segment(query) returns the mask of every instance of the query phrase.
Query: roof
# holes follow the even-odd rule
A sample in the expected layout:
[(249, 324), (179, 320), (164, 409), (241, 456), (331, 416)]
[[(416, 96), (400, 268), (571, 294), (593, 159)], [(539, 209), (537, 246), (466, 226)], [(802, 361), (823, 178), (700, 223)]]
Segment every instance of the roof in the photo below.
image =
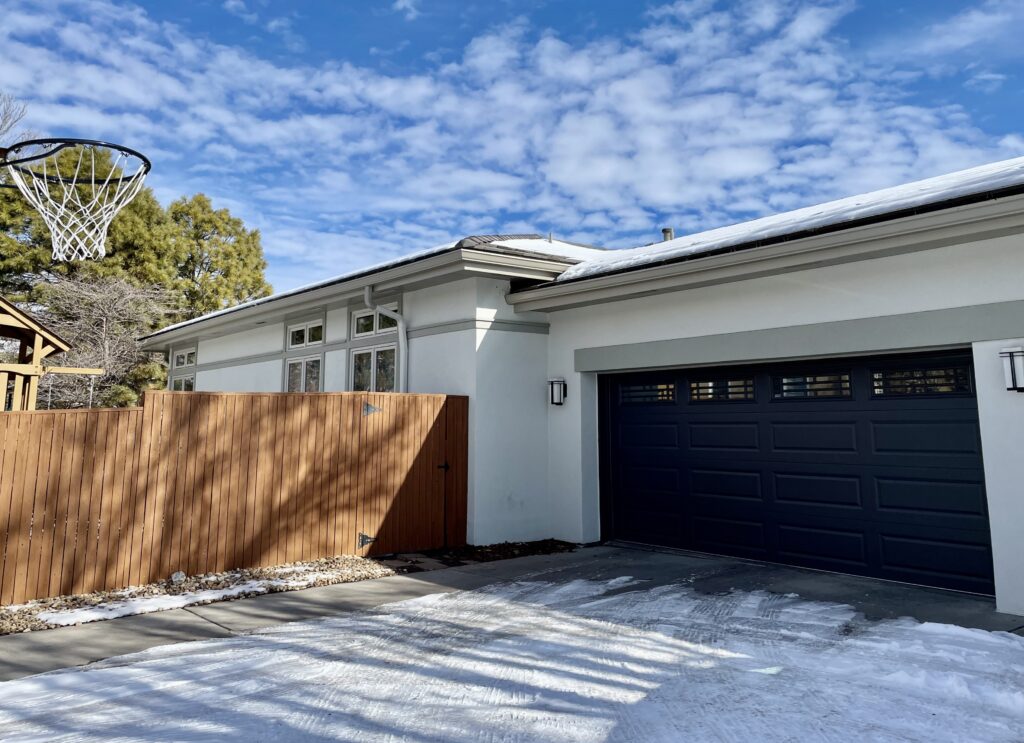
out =
[(34, 335), (41, 335), (47, 343), (58, 352), (67, 352), (71, 346), (58, 335), (44, 326), (32, 316), (0, 296), (0, 337), (16, 338), (31, 343)]
[(635, 248), (608, 251), (570, 267), (555, 280), (556, 284), (687, 260), (716, 253), (736, 251), (861, 225), (1017, 193), (1024, 193), (1024, 156), (847, 198)]
[(371, 276), (386, 269), (398, 267), (451, 251), (470, 249), (481, 250), (492, 253), (550, 258), (571, 265), (600, 254), (602, 249), (540, 236), (536, 234), (498, 234), (469, 236), (456, 241), (421, 250), (383, 262), (286, 291), (246, 302), (165, 327), (144, 337), (143, 340), (152, 339), (171, 332), (227, 315), (327, 287)]

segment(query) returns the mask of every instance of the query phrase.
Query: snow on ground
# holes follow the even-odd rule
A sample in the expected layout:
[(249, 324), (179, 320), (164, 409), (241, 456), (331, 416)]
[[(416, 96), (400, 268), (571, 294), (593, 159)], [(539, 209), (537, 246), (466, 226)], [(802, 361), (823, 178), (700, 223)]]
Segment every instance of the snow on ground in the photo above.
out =
[(707, 231), (647, 246), (606, 252), (569, 268), (558, 277), (559, 282), (641, 267), (662, 261), (683, 258), (810, 229), (816, 229), (971, 195), (1024, 184), (1024, 157), (989, 164), (932, 178)]
[(1024, 637), (905, 620), (874, 623), (859, 618), (850, 607), (767, 593), (697, 594), (682, 584), (652, 587), (624, 576), (613, 581), (521, 581), (470, 592), (435, 595), (317, 622), (296, 623), (245, 637), (163, 647), (77, 671), (66, 671), (0, 684), (0, 737), (4, 740), (149, 740), (540, 741), (1019, 741), (1024, 739)]
[(212, 589), (186, 592), (172, 595), (157, 595), (126, 598), (122, 600), (74, 609), (63, 609), (39, 612), (35, 617), (53, 626), (67, 626), (132, 615), (150, 613), (227, 599), (245, 595), (253, 595), (266, 593), (276, 587), (292, 586), (290, 582), (281, 580), (254, 580), (245, 582), (223, 589)]
[[(264, 567), (239, 569), (193, 576), (179, 576), (179, 583), (172, 579), (122, 589), (40, 599), (17, 605), (0, 606), (0, 635), (37, 629), (70, 625), (179, 608), (240, 597), (385, 577), (395, 574), (395, 570), (377, 560), (349, 555), (340, 555), (311, 561)], [(420, 564), (415, 555), (406, 561), (410, 567)]]

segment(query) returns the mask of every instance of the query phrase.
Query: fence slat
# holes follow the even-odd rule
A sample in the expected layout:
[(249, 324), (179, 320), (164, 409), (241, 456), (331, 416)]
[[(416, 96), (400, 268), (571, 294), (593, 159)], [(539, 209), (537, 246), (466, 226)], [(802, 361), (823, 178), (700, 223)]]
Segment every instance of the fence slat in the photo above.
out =
[[(148, 392), (140, 409), (13, 412), (0, 414), (0, 603), (7, 604), (55, 595), (121, 588), (164, 578), (176, 569), (196, 573), (317, 558), (337, 554), (375, 554), (465, 543), (468, 399), (447, 396), (350, 393), (188, 393)], [(367, 548), (356, 543), (360, 531), (378, 540)]]

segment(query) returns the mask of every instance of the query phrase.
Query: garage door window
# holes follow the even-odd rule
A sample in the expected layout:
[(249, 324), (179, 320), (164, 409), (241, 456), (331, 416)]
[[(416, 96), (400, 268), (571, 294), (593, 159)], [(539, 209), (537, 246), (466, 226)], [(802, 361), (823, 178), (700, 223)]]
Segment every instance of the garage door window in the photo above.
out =
[(754, 400), (754, 378), (749, 378), (739, 379), (713, 380), (704, 381), (696, 380), (690, 382), (690, 399), (694, 402), (738, 402)]
[(824, 375), (785, 375), (773, 377), (773, 398), (777, 400), (844, 398), (851, 398), (850, 373)]
[(620, 402), (626, 404), (672, 403), (676, 398), (676, 385), (672, 383), (665, 383), (661, 384), (643, 384), (621, 385), (620, 390)]
[(970, 395), (973, 391), (970, 368), (964, 366), (934, 368), (912, 368), (872, 370), (872, 394), (876, 397), (898, 397), (928, 395)]

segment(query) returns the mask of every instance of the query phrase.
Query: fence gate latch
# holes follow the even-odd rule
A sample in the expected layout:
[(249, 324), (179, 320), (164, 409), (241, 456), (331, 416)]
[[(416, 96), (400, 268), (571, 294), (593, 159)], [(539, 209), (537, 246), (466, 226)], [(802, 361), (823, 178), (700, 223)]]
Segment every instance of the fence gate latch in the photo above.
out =
[(443, 464), (437, 466), (437, 468), (442, 470), (446, 472), (450, 470), (450, 466), (448, 462), (444, 462)]
[(361, 549), (375, 542), (377, 538), (371, 537), (365, 533), (359, 532), (357, 540), (358, 548)]

